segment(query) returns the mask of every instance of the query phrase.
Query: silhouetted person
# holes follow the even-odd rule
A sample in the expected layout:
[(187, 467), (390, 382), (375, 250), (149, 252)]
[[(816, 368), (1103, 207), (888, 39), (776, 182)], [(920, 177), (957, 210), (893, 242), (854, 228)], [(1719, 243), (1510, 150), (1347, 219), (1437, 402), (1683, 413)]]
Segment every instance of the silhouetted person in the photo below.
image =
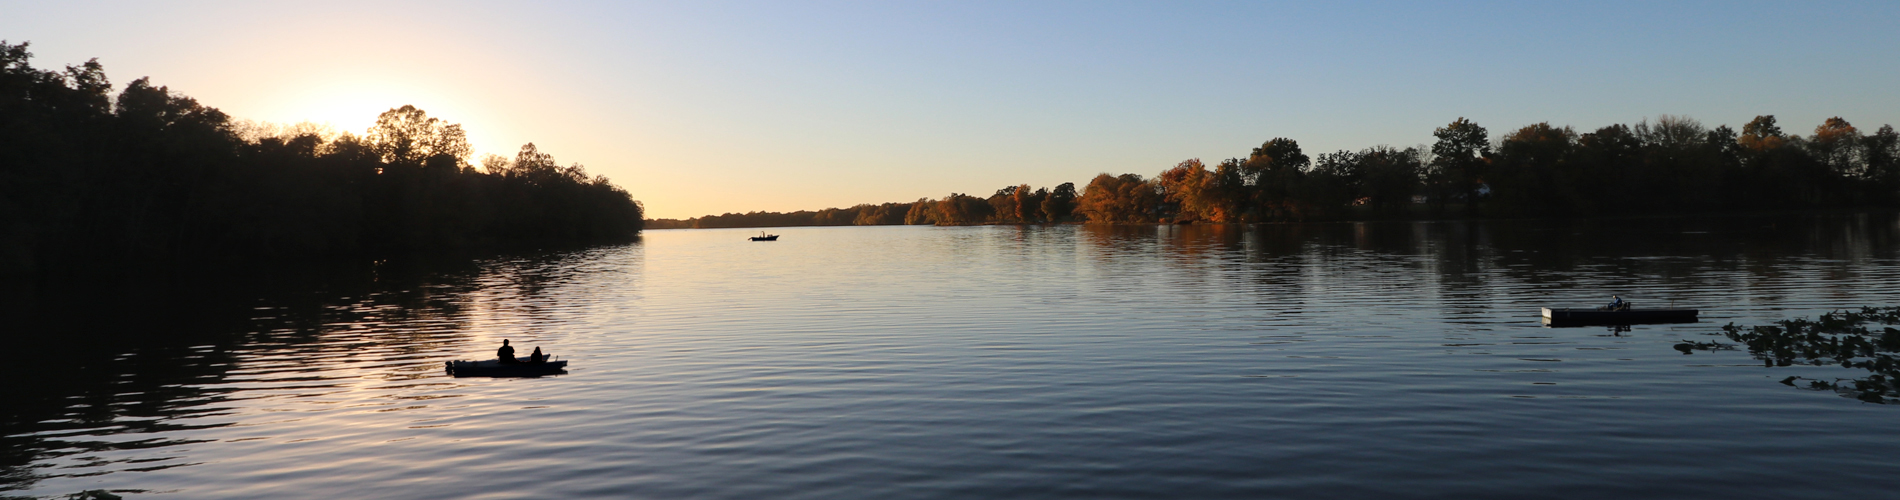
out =
[(546, 361), (546, 356), (542, 353), (540, 348), (537, 346), (531, 354), (529, 362), (537, 364), (542, 363)]
[(517, 362), (514, 353), (514, 348), (511, 347), (508, 340), (504, 339), (503, 347), (498, 348), (497, 355), (501, 363), (513, 363)]

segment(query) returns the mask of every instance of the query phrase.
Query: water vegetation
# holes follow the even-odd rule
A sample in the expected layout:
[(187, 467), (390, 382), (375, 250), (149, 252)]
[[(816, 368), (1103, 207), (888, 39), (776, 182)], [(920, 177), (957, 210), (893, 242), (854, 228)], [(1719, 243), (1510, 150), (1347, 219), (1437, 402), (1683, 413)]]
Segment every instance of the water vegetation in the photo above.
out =
[(1895, 358), (1900, 352), (1900, 329), (1882, 326), (1877, 332), (1866, 325), (1873, 325), (1900, 325), (1900, 307), (1864, 307), (1858, 311), (1840, 310), (1823, 314), (1813, 320), (1802, 318), (1779, 321), (1771, 325), (1744, 326), (1731, 323), (1721, 328), (1728, 338), (1745, 345), (1752, 356), (1770, 367), (1786, 367), (1794, 365), (1833, 366), (1867, 371), (1867, 375), (1855, 377), (1839, 377), (1829, 380), (1790, 376), (1780, 380), (1784, 384), (1810, 390), (1827, 391), (1868, 402), (1886, 404), (1900, 403), (1900, 361)]
[(237, 121), (218, 110), (140, 77), (116, 93), (97, 60), (55, 71), (31, 67), (28, 45), (0, 42), (0, 274), (45, 272), (136, 263), (286, 256), (365, 256), (435, 252), (496, 247), (529, 247), (628, 241), (644, 227), (643, 207), (605, 177), (588, 175), (580, 164), (564, 166), (529, 143), (512, 159), (488, 156), (479, 168), (469, 163), (470, 149), (462, 128), (407, 105), (384, 112), (364, 134), (338, 133), (306, 124), (286, 127)]
[[(1493, 140), (1488, 129), (1462, 117), (1434, 131), (1434, 145), (1399, 148), (1384, 145), (1309, 156), (1293, 138), (1273, 138), (1242, 157), (1230, 158), (1210, 167), (1199, 159), (1186, 159), (1154, 176), (1098, 174), (1077, 192), (1069, 182), (1051, 190), (1009, 185), (984, 198), (957, 193), (910, 203), (901, 224), (965, 224), (1063, 222), (1124, 223), (1189, 222), (1229, 223), (1511, 216), (1558, 217), (1809, 209), (1900, 208), (1900, 134), (1887, 124), (1868, 134), (1838, 116), (1827, 120), (1806, 136), (1784, 132), (1773, 115), (1758, 116), (1737, 131), (1725, 125), (1710, 129), (1692, 118), (1665, 115), (1631, 125), (1615, 124), (1587, 132), (1541, 123), (1521, 127)], [(759, 212), (665, 221), (656, 227), (735, 227), (780, 225), (862, 225), (899, 223), (896, 217), (820, 217), (828, 213), (862, 213), (874, 205), (787, 214)]]

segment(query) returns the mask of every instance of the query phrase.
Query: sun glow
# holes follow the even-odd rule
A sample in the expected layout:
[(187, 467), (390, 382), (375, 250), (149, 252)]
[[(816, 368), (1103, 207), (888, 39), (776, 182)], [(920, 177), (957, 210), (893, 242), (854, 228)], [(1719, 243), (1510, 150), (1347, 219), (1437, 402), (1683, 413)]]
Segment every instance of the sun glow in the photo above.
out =
[(406, 105), (413, 105), (427, 112), (429, 116), (454, 124), (461, 124), (477, 154), (513, 151), (500, 145), (486, 143), (496, 134), (484, 128), (483, 110), (476, 106), (465, 106), (466, 99), (449, 96), (421, 85), (395, 80), (339, 80), (314, 82), (273, 92), (254, 105), (230, 110), (234, 117), (285, 126), (307, 122), (328, 127), (331, 132), (364, 135), (381, 113)]
[(360, 135), (372, 124), (380, 113), (405, 104), (416, 104), (421, 108), (417, 93), (401, 85), (371, 84), (363, 82), (328, 82), (295, 89), (284, 89), (257, 108), (257, 116), (249, 118), (281, 124), (308, 122), (328, 125), (338, 132), (348, 132)]

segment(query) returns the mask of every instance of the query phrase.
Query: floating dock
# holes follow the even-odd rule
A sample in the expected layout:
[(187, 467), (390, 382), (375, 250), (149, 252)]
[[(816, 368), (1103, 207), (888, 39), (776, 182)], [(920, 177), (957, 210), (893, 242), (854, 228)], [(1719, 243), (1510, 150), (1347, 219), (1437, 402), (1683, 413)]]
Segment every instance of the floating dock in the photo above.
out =
[(1616, 311), (1591, 308), (1542, 308), (1544, 324), (1554, 326), (1621, 325), (1646, 324), (1686, 323), (1697, 323), (1699, 311), (1695, 309), (1646, 309), (1634, 308)]

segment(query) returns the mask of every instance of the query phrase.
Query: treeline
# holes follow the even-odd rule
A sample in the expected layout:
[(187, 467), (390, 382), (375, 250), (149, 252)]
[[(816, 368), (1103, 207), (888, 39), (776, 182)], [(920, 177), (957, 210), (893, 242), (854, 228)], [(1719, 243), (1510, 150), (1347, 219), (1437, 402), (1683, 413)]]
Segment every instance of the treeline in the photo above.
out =
[[(1228, 222), (1461, 215), (1472, 216), (1574, 216), (1784, 209), (1900, 207), (1900, 137), (1889, 124), (1867, 135), (1839, 117), (1830, 118), (1805, 137), (1782, 132), (1773, 116), (1757, 116), (1738, 133), (1725, 125), (1709, 130), (1693, 119), (1663, 115), (1655, 123), (1615, 124), (1584, 133), (1542, 122), (1514, 130), (1493, 142), (1485, 128), (1461, 118), (1435, 131), (1436, 142), (1428, 149), (1379, 146), (1307, 157), (1293, 140), (1276, 137), (1243, 158), (1229, 159), (1210, 169), (1197, 160), (1185, 161), (1148, 182), (1149, 189), (1112, 197), (1128, 209), (1089, 211), (1090, 221), (1151, 221), (1167, 218)], [(1083, 203), (1096, 195), (1096, 186), (1116, 186), (1104, 175), (1091, 184)]]
[(1073, 209), (1077, 198), (1073, 183), (1064, 183), (1052, 191), (1045, 189), (1031, 189), (1028, 185), (1008, 186), (998, 190), (987, 199), (956, 193), (939, 200), (923, 199), (907, 203), (863, 204), (848, 208), (830, 208), (818, 211), (729, 213), (686, 219), (659, 219), (648, 221), (648, 227), (656, 229), (821, 226), (938, 224), (945, 225), (1067, 221)]
[(116, 95), (97, 60), (55, 71), (33, 68), (26, 45), (0, 43), (0, 273), (116, 265), (129, 262), (268, 256), (355, 256), (490, 247), (557, 245), (625, 241), (636, 236), (644, 224), (642, 206), (602, 176), (589, 177), (581, 165), (562, 166), (528, 143), (513, 160), (489, 155), (478, 170), (466, 161), (471, 151), (460, 125), (447, 124), (409, 105), (383, 113), (364, 135), (332, 134), (313, 126), (275, 127), (233, 122), (225, 113), (140, 78)]
[(880, 205), (863, 204), (848, 208), (829, 208), (817, 211), (731, 213), (686, 219), (656, 219), (647, 221), (647, 227), (655, 229), (763, 227), (818, 226), (889, 225), (905, 224), (905, 216), (911, 209), (912, 203), (885, 203)]
[[(1514, 130), (1493, 141), (1486, 128), (1462, 118), (1435, 130), (1435, 144), (1408, 148), (1381, 146), (1308, 156), (1294, 139), (1273, 138), (1245, 155), (1210, 166), (1197, 159), (1186, 160), (1148, 179), (1137, 174), (1097, 175), (1077, 196), (1072, 184), (1032, 191), (1027, 185), (1006, 187), (986, 198), (954, 193), (943, 198), (877, 206), (909, 205), (902, 224), (962, 224), (1088, 221), (1118, 223), (1185, 222), (1253, 222), (1432, 217), (1528, 216), (1550, 217), (1829, 208), (1900, 208), (1900, 135), (1888, 124), (1868, 135), (1840, 117), (1828, 119), (1806, 136), (1784, 133), (1773, 116), (1758, 116), (1737, 131), (1725, 125), (1709, 129), (1691, 118), (1663, 115), (1654, 122), (1609, 125), (1586, 133), (1541, 122)], [(818, 212), (731, 214), (672, 222), (671, 227), (732, 227), (782, 225), (896, 224), (896, 217), (826, 219), (830, 223), (815, 223)]]

